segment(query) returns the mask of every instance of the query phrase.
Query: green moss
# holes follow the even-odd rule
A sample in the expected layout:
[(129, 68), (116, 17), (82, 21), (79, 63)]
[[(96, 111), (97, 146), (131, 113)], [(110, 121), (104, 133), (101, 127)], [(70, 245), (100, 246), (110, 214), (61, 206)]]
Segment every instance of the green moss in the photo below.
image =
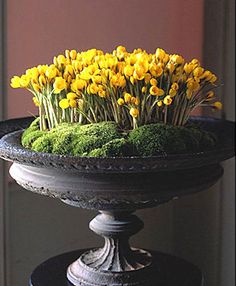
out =
[(114, 157), (131, 156), (135, 155), (140, 156), (153, 156), (161, 154), (172, 154), (192, 152), (196, 152), (214, 147), (217, 141), (212, 134), (201, 129), (197, 126), (177, 127), (159, 123), (142, 126), (132, 131), (128, 135), (120, 132), (116, 123), (110, 122), (104, 122), (84, 125), (63, 123), (50, 131), (40, 131), (36, 121), (29, 128), (25, 130), (22, 136), (22, 145), (27, 148), (31, 148), (35, 151), (52, 153), (64, 155), (103, 157)]
[(53, 145), (53, 136), (49, 135), (50, 134), (46, 134), (41, 137), (40, 136), (37, 140), (36, 139), (32, 145), (31, 149), (37, 152), (39, 152), (52, 153)]
[(28, 129), (27, 131), (29, 132), (24, 132), (22, 136), (22, 145), (27, 148), (30, 148), (35, 140), (44, 135), (46, 133), (42, 131), (41, 131), (37, 129), (38, 130), (34, 130), (31, 126), (30, 129), (30, 133)]
[(37, 127), (37, 129), (39, 129), (39, 125), (40, 119), (38, 116), (36, 119), (34, 119), (30, 125), (30, 127)]
[(129, 141), (134, 147), (134, 152), (139, 156), (152, 156), (161, 154), (166, 153), (180, 153), (184, 152), (187, 148), (184, 140), (181, 135), (180, 129), (169, 125), (161, 124), (151, 124), (149, 125), (142, 126), (132, 131), (129, 136)]
[(80, 134), (84, 136), (95, 136), (102, 139), (103, 137), (103, 141), (106, 142), (107, 142), (113, 139), (120, 138), (121, 136), (120, 132), (119, 132), (117, 124), (114, 122), (102, 122), (98, 123), (82, 125), (81, 124), (80, 128), (76, 131)]
[(100, 148), (95, 149), (91, 151), (88, 155), (88, 156), (95, 157), (122, 157), (126, 156), (130, 154), (130, 147), (128, 141), (123, 138), (117, 138), (119, 139), (114, 139), (110, 141), (104, 145)]
[(51, 139), (53, 143), (52, 153), (54, 153), (62, 155), (69, 155), (71, 152), (71, 145), (73, 137), (73, 132), (69, 130), (69, 131), (58, 132), (60, 131), (58, 129), (57, 133), (50, 133), (48, 134)]

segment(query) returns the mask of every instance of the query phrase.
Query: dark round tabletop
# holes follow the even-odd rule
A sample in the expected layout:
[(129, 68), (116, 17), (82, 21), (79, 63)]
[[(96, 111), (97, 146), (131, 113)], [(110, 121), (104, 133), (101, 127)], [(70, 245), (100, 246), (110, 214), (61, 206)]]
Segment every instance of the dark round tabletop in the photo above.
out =
[[(154, 258), (154, 270), (153, 275), (157, 277), (154, 284), (150, 285), (167, 286), (203, 286), (203, 280), (201, 272), (197, 267), (190, 263), (182, 259), (169, 255), (158, 252), (151, 251)], [(46, 261), (37, 267), (33, 272), (31, 276), (29, 286), (74, 286), (66, 279), (66, 271), (68, 266), (74, 261), (83, 253), (87, 250), (78, 250), (72, 252), (66, 253), (52, 258)]]

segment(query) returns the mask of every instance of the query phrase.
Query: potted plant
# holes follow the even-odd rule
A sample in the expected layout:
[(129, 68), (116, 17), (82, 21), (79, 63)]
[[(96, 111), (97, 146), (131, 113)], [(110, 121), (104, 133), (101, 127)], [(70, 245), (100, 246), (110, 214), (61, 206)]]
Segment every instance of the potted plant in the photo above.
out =
[[(96, 49), (78, 53), (74, 50), (66, 51), (64, 55), (55, 56), (52, 65), (41, 65), (30, 69), (23, 75), (13, 77), (11, 83), (12, 88), (26, 88), (34, 94), (33, 99), (39, 110), (39, 117), (2, 122), (0, 128), (3, 136), (0, 142), (0, 157), (14, 162), (10, 170), (12, 177), (23, 187), (32, 191), (57, 198), (66, 203), (74, 206), (99, 210), (100, 214), (90, 223), (90, 228), (105, 239), (105, 247), (87, 251), (68, 267), (67, 276), (72, 285), (158, 285), (168, 285), (181, 283), (183, 276), (176, 273), (185, 273), (184, 264), (182, 270), (172, 270), (172, 277), (166, 276), (168, 259), (170, 265), (173, 258), (145, 250), (131, 248), (128, 243), (129, 237), (139, 231), (143, 226), (141, 221), (132, 213), (137, 209), (155, 206), (180, 196), (206, 189), (217, 181), (222, 175), (222, 167), (218, 164), (234, 155), (234, 123), (216, 119), (200, 117), (189, 117), (192, 111), (200, 105), (220, 109), (223, 105), (215, 99), (213, 89), (217, 87), (215, 74), (202, 68), (198, 60), (194, 59), (188, 63), (180, 55), (169, 55), (159, 47), (153, 55), (139, 48), (130, 53), (120, 46), (110, 54)], [(182, 263), (177, 259), (176, 265)]]

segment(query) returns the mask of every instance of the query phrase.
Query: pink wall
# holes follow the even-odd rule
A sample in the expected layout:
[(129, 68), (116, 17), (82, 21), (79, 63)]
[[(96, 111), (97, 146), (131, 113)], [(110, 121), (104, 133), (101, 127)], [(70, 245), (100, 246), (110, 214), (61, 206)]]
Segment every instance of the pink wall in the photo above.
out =
[[(94, 47), (110, 51), (116, 46), (120, 44), (124, 45), (129, 49), (140, 47), (152, 52), (158, 47), (162, 47), (171, 53), (180, 53), (188, 59), (194, 57), (201, 58), (203, 27), (203, 0), (181, 0), (177, 1), (171, 0), (58, 0), (50, 1), (46, 0), (8, 0), (8, 82), (12, 76), (23, 73), (26, 68), (43, 63), (49, 63), (54, 55), (61, 53), (66, 49), (75, 49), (82, 50)], [(27, 91), (8, 89), (8, 118), (26, 115), (35, 110), (31, 101), (31, 95)]]

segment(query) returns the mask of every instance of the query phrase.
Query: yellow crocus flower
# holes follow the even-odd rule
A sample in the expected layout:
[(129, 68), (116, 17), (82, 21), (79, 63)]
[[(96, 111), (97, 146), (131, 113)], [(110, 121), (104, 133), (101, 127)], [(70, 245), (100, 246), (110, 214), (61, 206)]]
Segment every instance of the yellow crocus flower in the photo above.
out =
[(134, 66), (128, 65), (127, 64), (124, 68), (124, 75), (127, 77), (129, 77), (133, 75), (134, 70)]
[(70, 54), (70, 58), (73, 60), (75, 60), (77, 56), (77, 54), (76, 50), (71, 50), (69, 54)]
[(194, 69), (193, 72), (194, 77), (198, 78), (202, 76), (204, 72), (204, 69), (202, 67), (198, 67)]
[(70, 107), (70, 104), (68, 99), (62, 99), (61, 101), (60, 99), (59, 105), (61, 109), (66, 109)]
[(57, 68), (53, 65), (52, 65), (48, 67), (45, 72), (46, 77), (50, 80), (49, 81), (53, 79), (57, 76), (58, 72)]
[(171, 85), (171, 89), (177, 91), (179, 88), (178, 82), (177, 84), (176, 82)]
[(177, 91), (171, 88), (169, 91), (169, 95), (172, 97), (174, 97), (177, 93)]
[(66, 57), (65, 59), (64, 55), (59, 55), (57, 58), (57, 62), (59, 66), (61, 66), (66, 64)]
[(163, 99), (164, 104), (168, 106), (169, 105), (171, 105), (172, 101), (173, 101), (171, 97), (168, 95), (164, 98), (164, 101)]
[(119, 98), (117, 101), (118, 105), (123, 106), (125, 102), (123, 98)]
[(98, 86), (96, 85), (98, 84), (93, 83), (91, 84), (87, 87), (87, 92), (91, 94), (96, 94), (99, 90)]
[(189, 74), (193, 71), (194, 67), (194, 65), (190, 63), (186, 63), (184, 66), (184, 71), (188, 74)]
[(163, 71), (162, 67), (159, 66), (155, 64), (151, 64), (149, 68), (150, 72), (152, 75), (152, 76), (159, 77), (162, 75)]
[(148, 84), (150, 81), (152, 77), (149, 73), (146, 73), (144, 79), (146, 84)]
[(98, 90), (98, 93), (99, 97), (104, 98), (106, 97), (106, 91), (104, 90)]
[(65, 79), (61, 77), (57, 77), (56, 76), (55, 81), (53, 85), (55, 95), (56, 94), (58, 94), (63, 90), (67, 88), (67, 84)]
[(37, 92), (41, 92), (42, 90), (40, 86), (38, 84), (34, 83), (31, 85), (33, 85), (33, 89)]
[(11, 79), (11, 83), (10, 84), (12, 88), (20, 88), (21, 87), (20, 82), (20, 77), (19, 76), (15, 76)]
[(150, 80), (150, 84), (154, 86), (157, 86), (157, 80), (154, 78), (153, 78)]
[(30, 82), (30, 77), (26, 75), (22, 75), (20, 78), (20, 86), (23, 88), (27, 88)]
[(70, 107), (75, 108), (77, 107), (77, 101), (74, 99), (70, 99), (69, 102)]
[(220, 102), (218, 101), (214, 103), (213, 106), (214, 107), (219, 110), (222, 110), (223, 106), (224, 105)]
[(78, 96), (76, 93), (70, 92), (69, 94), (68, 92), (66, 96), (68, 100), (75, 100)]
[(46, 79), (44, 75), (40, 75), (39, 78), (39, 82), (41, 86), (45, 86), (47, 82), (46, 83)]
[(160, 48), (157, 48), (155, 55), (156, 55), (156, 58), (162, 61), (165, 57), (166, 54), (164, 50)]
[(217, 79), (216, 75), (213, 74), (210, 80), (210, 83), (214, 83), (218, 80)]
[(163, 101), (158, 101), (157, 104), (158, 108), (159, 107), (163, 106)]
[(142, 87), (142, 91), (141, 89), (142, 93), (146, 93), (147, 89), (147, 87), (146, 86)]
[(213, 91), (209, 91), (206, 96), (207, 96), (207, 101), (209, 101), (213, 99), (215, 94), (214, 93)]
[(126, 103), (130, 103), (132, 96), (132, 95), (128, 93), (124, 93), (124, 98)]
[(144, 68), (141, 66), (136, 66), (133, 74), (133, 78), (139, 80), (145, 79), (144, 78), (146, 73)]
[(156, 96), (160, 96), (164, 95), (164, 90), (159, 88), (156, 86), (152, 86), (149, 91), (150, 91), (150, 94)]
[(182, 56), (174, 54), (174, 55), (171, 56), (170, 59), (173, 63), (179, 64), (183, 64), (184, 62), (184, 58)]
[(139, 114), (139, 110), (137, 108), (133, 108), (133, 106), (130, 110), (129, 114), (130, 112), (130, 114), (133, 118), (137, 118)]

